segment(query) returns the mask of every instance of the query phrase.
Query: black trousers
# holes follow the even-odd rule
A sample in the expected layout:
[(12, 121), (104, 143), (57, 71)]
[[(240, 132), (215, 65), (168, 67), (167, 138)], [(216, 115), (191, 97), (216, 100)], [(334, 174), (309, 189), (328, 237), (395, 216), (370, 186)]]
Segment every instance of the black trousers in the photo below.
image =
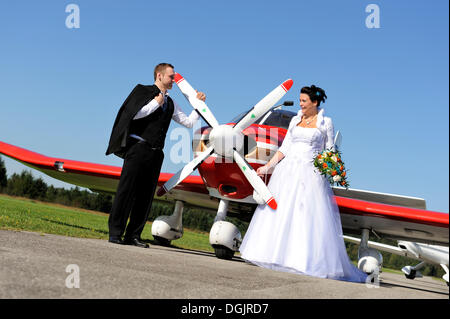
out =
[[(125, 232), (125, 239), (140, 238), (150, 211), (160, 172), (163, 161), (164, 155), (161, 149), (152, 149), (147, 143), (137, 142), (127, 152), (125, 156), (119, 183), (108, 222), (110, 237), (121, 237)], [(127, 227), (126, 225), (128, 218), (130, 219)]]

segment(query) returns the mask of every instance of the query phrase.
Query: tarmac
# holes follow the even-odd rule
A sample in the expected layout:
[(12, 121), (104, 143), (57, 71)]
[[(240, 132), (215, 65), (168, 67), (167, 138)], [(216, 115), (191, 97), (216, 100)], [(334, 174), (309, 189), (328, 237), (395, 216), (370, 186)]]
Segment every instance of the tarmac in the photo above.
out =
[(247, 263), (238, 257), (228, 260), (217, 259), (212, 253), (169, 247), (151, 245), (148, 249), (110, 243), (106, 240), (77, 238), (21, 231), (0, 230), (0, 299), (184, 299), (380, 299), (449, 299), (449, 289), (445, 282), (428, 277), (409, 280), (402, 275), (383, 272), (379, 282), (371, 283), (354, 283), (279, 272), (258, 267)]

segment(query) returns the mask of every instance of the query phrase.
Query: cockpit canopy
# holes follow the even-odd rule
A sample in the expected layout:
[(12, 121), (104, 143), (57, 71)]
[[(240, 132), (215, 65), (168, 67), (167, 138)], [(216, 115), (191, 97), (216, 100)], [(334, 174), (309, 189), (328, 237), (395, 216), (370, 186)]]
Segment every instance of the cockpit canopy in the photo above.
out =
[[(283, 128), (288, 129), (290, 121), (297, 113), (290, 111), (279, 109), (274, 109), (269, 111), (262, 116), (257, 120), (253, 123), (263, 125), (274, 126)], [(233, 118), (230, 123), (236, 123), (244, 117), (249, 111), (246, 111)]]

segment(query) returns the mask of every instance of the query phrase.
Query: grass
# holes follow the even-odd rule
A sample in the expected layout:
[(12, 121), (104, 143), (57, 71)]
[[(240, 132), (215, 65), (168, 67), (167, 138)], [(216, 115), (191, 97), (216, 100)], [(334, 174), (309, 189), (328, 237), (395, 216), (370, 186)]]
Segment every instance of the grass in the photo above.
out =
[[(38, 232), (44, 234), (54, 234), (73, 237), (87, 238), (108, 239), (108, 214), (55, 204), (42, 202), (23, 198), (18, 198), (0, 194), (0, 229)], [(172, 246), (186, 249), (199, 250), (213, 252), (213, 248), (209, 245), (209, 235), (208, 233), (184, 229), (184, 234), (182, 238), (172, 242)], [(142, 234), (142, 239), (153, 242), (154, 240), (151, 234), (151, 223), (148, 222)]]

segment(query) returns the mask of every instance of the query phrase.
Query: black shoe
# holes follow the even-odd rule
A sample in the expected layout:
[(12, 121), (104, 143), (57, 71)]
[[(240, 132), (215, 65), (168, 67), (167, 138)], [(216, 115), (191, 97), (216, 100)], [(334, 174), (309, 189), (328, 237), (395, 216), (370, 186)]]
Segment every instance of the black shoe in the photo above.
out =
[(117, 244), (124, 244), (123, 240), (119, 237), (113, 236), (109, 238), (109, 242)]
[(132, 245), (143, 248), (149, 248), (149, 245), (141, 240), (137, 238), (134, 238), (130, 239), (124, 239), (124, 244), (127, 245)]

